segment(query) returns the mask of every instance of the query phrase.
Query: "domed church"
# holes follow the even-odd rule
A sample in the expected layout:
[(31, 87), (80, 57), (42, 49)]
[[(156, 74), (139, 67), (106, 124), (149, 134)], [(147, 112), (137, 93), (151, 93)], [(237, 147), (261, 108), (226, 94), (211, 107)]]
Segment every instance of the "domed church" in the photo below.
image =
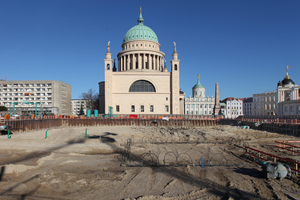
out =
[(103, 114), (107, 114), (112, 111), (115, 114), (184, 114), (184, 94), (180, 89), (179, 75), (180, 69), (177, 51), (176, 50), (176, 44), (174, 41), (174, 50), (172, 55), (171, 66), (171, 70), (169, 73), (166, 65), (165, 54), (160, 49), (160, 44), (157, 36), (153, 30), (144, 24), (141, 9), (138, 19), (138, 24), (130, 29), (125, 35), (121, 46), (122, 50), (117, 55), (118, 64), (113, 60), (110, 51), (110, 42), (108, 42), (106, 57), (104, 60), (105, 81), (99, 83), (99, 113)]

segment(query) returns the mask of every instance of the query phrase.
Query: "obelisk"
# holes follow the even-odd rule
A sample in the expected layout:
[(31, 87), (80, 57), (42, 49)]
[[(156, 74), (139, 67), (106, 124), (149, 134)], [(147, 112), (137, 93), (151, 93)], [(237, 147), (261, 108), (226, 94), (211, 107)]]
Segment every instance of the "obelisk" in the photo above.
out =
[(215, 116), (219, 115), (220, 110), (220, 106), (219, 93), (219, 87), (218, 83), (216, 83), (215, 88), (215, 101), (214, 110), (214, 114)]

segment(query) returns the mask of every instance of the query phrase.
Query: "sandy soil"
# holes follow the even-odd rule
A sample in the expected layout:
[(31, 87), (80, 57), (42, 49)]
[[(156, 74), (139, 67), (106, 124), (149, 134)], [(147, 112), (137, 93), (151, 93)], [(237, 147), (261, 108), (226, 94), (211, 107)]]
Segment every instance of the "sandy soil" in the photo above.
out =
[[(300, 160), (299, 157), (292, 156), (288, 153), (275, 147), (274, 140), (300, 140), (297, 137), (255, 130), (247, 130), (232, 126), (222, 126), (191, 128), (145, 127), (105, 127), (82, 127), (78, 128), (66, 127), (47, 130), (47, 139), (45, 139), (45, 130), (12, 134), (9, 140), (6, 135), (0, 136), (0, 163), (1, 167), (0, 199), (69, 199), (147, 200), (220, 199), (300, 199), (299, 180), (295, 174), (292, 178), (278, 179), (266, 179), (259, 165), (245, 156), (242, 146), (247, 145), (277, 155)], [(84, 138), (86, 130), (88, 138)], [(204, 165), (202, 169), (202, 158)]]

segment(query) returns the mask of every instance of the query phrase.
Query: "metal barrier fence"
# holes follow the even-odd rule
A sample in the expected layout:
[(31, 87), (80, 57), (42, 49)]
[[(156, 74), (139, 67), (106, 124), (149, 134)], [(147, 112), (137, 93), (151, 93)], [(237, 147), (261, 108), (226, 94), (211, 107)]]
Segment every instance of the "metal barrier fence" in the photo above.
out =
[[(132, 167), (158, 166), (172, 166), (176, 167), (181, 166), (203, 166), (201, 167), (208, 166), (245, 166), (245, 161), (238, 159), (229, 159), (229, 157), (224, 155), (221, 153), (216, 153), (212, 155), (205, 154), (199, 153), (192, 156), (188, 153), (180, 153), (176, 150), (172, 151), (169, 150), (162, 153), (158, 147), (158, 152), (153, 152), (149, 151), (144, 153), (139, 154), (135, 154), (131, 152), (131, 147), (134, 143), (133, 138), (128, 138), (126, 143), (121, 146), (125, 146), (125, 150), (121, 152), (121, 156), (119, 158), (120, 163), (121, 161), (121, 166)], [(160, 142), (156, 144), (161, 144)]]
[(36, 119), (30, 120), (5, 120), (5, 124), (9, 126), (11, 130), (18, 131), (26, 131), (52, 128), (64, 126), (167, 126), (184, 127), (207, 126), (213, 126), (218, 125), (218, 120), (213, 119), (199, 120), (190, 120), (186, 119), (178, 120), (168, 120), (170, 121), (163, 120), (141, 119), (114, 119), (106, 118), (108, 119), (92, 118), (87, 119), (54, 119), (34, 120)]

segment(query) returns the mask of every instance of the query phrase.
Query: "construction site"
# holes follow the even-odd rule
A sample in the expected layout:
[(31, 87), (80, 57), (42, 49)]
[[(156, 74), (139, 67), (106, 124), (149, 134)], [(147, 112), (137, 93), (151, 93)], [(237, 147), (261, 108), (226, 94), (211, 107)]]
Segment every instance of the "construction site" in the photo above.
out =
[(300, 199), (299, 184), (300, 144), (300, 134), (298, 120), (285, 121), (205, 119), (194, 120), (186, 119), (176, 120), (148, 119), (91, 119), (57, 119), (35, 120), (7, 120), (3, 122), (0, 139), (1, 148), (0, 161), (1, 170), (0, 177), (0, 199), (83, 199), (142, 200), (227, 199)]

